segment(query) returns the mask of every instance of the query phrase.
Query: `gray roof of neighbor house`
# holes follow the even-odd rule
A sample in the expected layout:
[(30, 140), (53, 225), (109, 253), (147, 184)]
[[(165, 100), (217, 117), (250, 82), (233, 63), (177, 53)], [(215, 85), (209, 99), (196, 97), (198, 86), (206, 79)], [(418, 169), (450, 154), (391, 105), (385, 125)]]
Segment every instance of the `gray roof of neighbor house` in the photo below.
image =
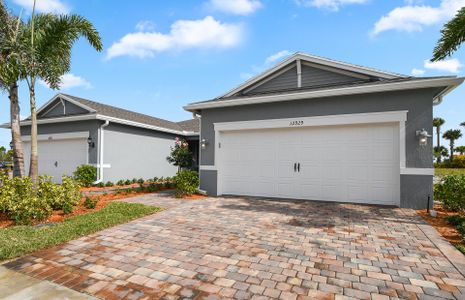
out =
[[(101, 114), (107, 116), (141, 123), (174, 130), (183, 131), (189, 131), (198, 132), (198, 121), (194, 120), (187, 120), (179, 122), (174, 122), (154, 117), (147, 115), (124, 109), (108, 105), (74, 96), (65, 94), (62, 94), (78, 102), (95, 110), (97, 114)], [(189, 129), (185, 129), (184, 124), (189, 124), (192, 123), (189, 127)], [(197, 124), (197, 127), (194, 125)], [(182, 123), (183, 125), (179, 124)]]
[[(199, 131), (199, 119), (194, 119), (186, 120), (178, 122), (174, 122), (154, 117), (144, 114), (124, 109), (109, 105), (78, 97), (62, 93), (58, 94), (45, 104), (38, 110), (38, 115), (43, 110), (48, 107), (58, 99), (61, 99), (71, 101), (89, 111), (89, 113), (81, 114), (81, 116), (106, 120), (111, 117), (111, 121), (121, 120), (134, 122), (128, 125), (134, 124), (135, 127), (138, 124), (147, 125), (147, 128), (157, 130), (157, 128), (164, 129), (167, 131), (175, 133), (193, 133), (197, 134)], [(41, 117), (38, 121), (50, 119), (53, 122), (54, 117)], [(66, 117), (60, 119), (60, 121), (64, 121)], [(24, 121), (30, 121), (30, 117)], [(9, 124), (5, 124), (1, 127), (5, 127)], [(27, 122), (21, 122), (26, 125), (27, 125)]]

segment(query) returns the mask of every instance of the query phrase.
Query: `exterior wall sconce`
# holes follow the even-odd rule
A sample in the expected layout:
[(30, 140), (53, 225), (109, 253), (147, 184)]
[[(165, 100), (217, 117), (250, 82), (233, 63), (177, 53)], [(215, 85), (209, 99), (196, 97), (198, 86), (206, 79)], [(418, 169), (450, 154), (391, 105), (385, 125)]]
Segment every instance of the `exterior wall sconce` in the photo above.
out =
[(428, 133), (425, 129), (421, 129), (416, 131), (416, 135), (419, 141), (419, 145), (422, 146), (426, 146), (427, 144), (428, 138), (430, 138), (433, 136), (429, 134)]
[(13, 145), (14, 147), (13, 142), (12, 140), (9, 144), (11, 150), (13, 150)]
[(95, 148), (95, 144), (90, 136), (89, 136), (87, 140), (87, 142), (90, 148)]
[(208, 140), (204, 138), (202, 138), (200, 143), (201, 149), (205, 149), (208, 144)]

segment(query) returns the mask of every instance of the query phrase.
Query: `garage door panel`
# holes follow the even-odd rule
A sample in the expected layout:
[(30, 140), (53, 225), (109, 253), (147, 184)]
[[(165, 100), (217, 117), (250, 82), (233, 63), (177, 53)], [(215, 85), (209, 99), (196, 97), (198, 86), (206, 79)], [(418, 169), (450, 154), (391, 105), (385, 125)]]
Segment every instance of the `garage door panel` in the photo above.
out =
[[(400, 182), (399, 167), (399, 127), (395, 124), (372, 124), (366, 125), (314, 127), (270, 130), (246, 130), (238, 132), (222, 132), (220, 136), (222, 144), (219, 165), (222, 187), (220, 188), (224, 193), (233, 194), (264, 196), (364, 203), (399, 204), (399, 186)], [(300, 163), (300, 172), (294, 169), (294, 163)], [(239, 157), (238, 161), (229, 157)]]

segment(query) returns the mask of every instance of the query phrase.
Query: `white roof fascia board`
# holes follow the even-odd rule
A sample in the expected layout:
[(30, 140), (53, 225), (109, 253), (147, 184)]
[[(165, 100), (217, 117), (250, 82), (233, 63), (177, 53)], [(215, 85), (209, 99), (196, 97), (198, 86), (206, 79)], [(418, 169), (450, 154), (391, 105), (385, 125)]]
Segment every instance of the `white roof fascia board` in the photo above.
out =
[(267, 95), (248, 97), (239, 98), (228, 100), (220, 100), (201, 103), (194, 103), (186, 105), (183, 109), (190, 111), (209, 108), (237, 106), (244, 105), (266, 103), (307, 99), (347, 95), (373, 93), (423, 88), (434, 87), (440, 87), (445, 86), (449, 87), (448, 92), (463, 82), (465, 78), (435, 78), (426, 80), (399, 82), (380, 84), (346, 87), (313, 91), (298, 92), (273, 95)]

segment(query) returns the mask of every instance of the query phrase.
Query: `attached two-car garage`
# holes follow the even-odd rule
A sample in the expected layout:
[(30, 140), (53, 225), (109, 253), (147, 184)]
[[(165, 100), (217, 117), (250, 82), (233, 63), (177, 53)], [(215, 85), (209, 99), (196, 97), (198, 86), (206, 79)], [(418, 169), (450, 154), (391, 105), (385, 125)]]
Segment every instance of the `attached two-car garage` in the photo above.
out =
[(223, 131), (218, 136), (221, 142), (218, 153), (218, 183), (221, 194), (257, 196), (365, 203), (391, 205), (399, 206), (400, 190), (399, 123), (382, 123), (378, 124), (343, 125), (335, 126), (315, 126), (295, 128), (240, 130)]

